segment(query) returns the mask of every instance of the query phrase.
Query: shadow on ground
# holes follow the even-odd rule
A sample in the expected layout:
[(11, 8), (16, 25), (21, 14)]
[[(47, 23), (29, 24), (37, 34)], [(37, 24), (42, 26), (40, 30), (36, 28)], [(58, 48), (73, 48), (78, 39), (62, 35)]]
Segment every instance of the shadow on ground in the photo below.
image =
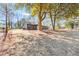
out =
[(5, 52), (6, 53), (1, 54), (4, 55), (10, 55), (10, 56), (14, 55), (17, 56), (15, 55), (20, 56), (73, 56), (71, 55), (76, 56), (74, 55), (78, 56), (77, 55), (79, 56), (79, 41), (76, 39), (70, 39), (69, 37), (69, 39), (65, 36), (63, 36), (67, 34), (62, 34), (64, 35), (60, 34), (59, 36), (59, 33), (54, 34), (56, 33), (53, 34), (53, 33), (50, 35), (49, 35), (45, 33), (43, 33), (45, 34), (41, 33), (34, 35), (36, 34), (32, 34), (36, 32), (31, 33), (33, 32), (28, 32), (31, 34), (27, 35), (23, 34), (25, 33), (18, 33), (17, 35), (13, 35), (15, 36), (11, 38), (11, 40), (15, 40), (15, 42), (10, 46), (9, 47)]

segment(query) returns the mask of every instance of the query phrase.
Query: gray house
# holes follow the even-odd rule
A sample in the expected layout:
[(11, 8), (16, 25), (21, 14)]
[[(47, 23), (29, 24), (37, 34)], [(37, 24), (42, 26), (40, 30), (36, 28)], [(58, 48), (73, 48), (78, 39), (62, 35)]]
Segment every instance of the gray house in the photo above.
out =
[(37, 30), (37, 24), (27, 24), (23, 26), (23, 29), (32, 30)]
[[(37, 30), (38, 26), (39, 25), (35, 22), (31, 20), (26, 20), (24, 19), (19, 22), (20, 23), (19, 27), (20, 25), (21, 29), (32, 30)], [(42, 26), (42, 29), (48, 29), (48, 27), (46, 26)]]
[[(39, 25), (32, 22), (26, 21), (25, 23), (24, 21), (23, 29), (32, 30), (37, 30), (38, 26)], [(44, 30), (48, 29), (48, 27), (46, 26), (42, 26), (43, 31)]]
[[(23, 27), (23, 29), (32, 30), (37, 30), (38, 26), (37, 24), (25, 24), (27, 25)], [(48, 27), (46, 26), (42, 26), (43, 31), (44, 30), (48, 29)]]
[(23, 29), (32, 30), (37, 30), (37, 24), (35, 24), (35, 23), (31, 21), (26, 21), (26, 19), (23, 23)]

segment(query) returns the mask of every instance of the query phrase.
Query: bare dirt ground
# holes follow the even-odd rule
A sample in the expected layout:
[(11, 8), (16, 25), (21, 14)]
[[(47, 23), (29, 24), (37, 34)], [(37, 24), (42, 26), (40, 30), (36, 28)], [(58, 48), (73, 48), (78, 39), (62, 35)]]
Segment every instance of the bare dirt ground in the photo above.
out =
[(0, 39), (0, 55), (3, 56), (8, 56), (6, 55), (11, 56), (73, 56), (71, 55), (76, 56), (78, 55), (79, 57), (79, 32), (75, 31), (63, 31), (65, 32), (60, 31), (54, 32), (55, 31), (46, 32), (48, 31), (42, 32), (35, 30), (36, 31), (32, 30), (33, 31), (29, 30), (30, 31), (26, 30), (22, 30), (16, 29), (18, 30), (13, 30), (9, 31), (8, 36), (7, 34), (7, 38), (5, 42), (2, 42)]

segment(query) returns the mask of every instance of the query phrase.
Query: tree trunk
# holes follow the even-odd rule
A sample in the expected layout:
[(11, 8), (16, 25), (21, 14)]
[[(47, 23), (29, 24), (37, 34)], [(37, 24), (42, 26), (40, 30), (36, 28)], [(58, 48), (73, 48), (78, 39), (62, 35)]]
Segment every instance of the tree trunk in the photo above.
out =
[(3, 41), (5, 41), (8, 31), (7, 20), (8, 22), (7, 17), (7, 4), (5, 4), (6, 16), (6, 24), (5, 33)]
[(39, 12), (38, 19), (38, 30), (42, 31), (42, 22), (40, 13)]
[(50, 15), (52, 27), (53, 30), (53, 21), (51, 12), (50, 11)]
[(38, 7), (40, 7), (38, 15), (38, 30), (41, 31), (42, 31), (42, 18), (41, 14), (42, 10), (42, 4), (40, 2), (40, 6)]
[(54, 19), (53, 27), (54, 32), (55, 30), (55, 26), (56, 18), (55, 15), (53, 21)]

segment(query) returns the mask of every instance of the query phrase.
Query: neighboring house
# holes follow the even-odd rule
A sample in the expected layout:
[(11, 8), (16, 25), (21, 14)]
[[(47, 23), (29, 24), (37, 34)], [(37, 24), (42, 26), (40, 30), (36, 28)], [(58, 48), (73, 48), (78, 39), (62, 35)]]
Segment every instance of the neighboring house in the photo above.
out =
[(37, 30), (37, 24), (27, 24), (23, 26), (23, 29), (32, 30)]
[[(23, 26), (23, 29), (32, 30), (37, 30), (38, 26), (37, 24), (27, 24)], [(42, 26), (43, 31), (44, 30), (48, 29), (48, 27), (46, 26)]]
[(37, 30), (37, 24), (35, 24), (35, 23), (31, 21), (26, 21), (26, 19), (23, 23), (23, 29), (31, 30), (35, 29), (33, 30)]
[[(32, 30), (37, 30), (38, 26), (38, 24), (35, 24), (35, 23), (31, 21), (32, 22), (28, 21), (25, 21), (23, 25), (23, 29)], [(43, 31), (44, 30), (48, 29), (48, 27), (46, 26), (42, 26)]]

